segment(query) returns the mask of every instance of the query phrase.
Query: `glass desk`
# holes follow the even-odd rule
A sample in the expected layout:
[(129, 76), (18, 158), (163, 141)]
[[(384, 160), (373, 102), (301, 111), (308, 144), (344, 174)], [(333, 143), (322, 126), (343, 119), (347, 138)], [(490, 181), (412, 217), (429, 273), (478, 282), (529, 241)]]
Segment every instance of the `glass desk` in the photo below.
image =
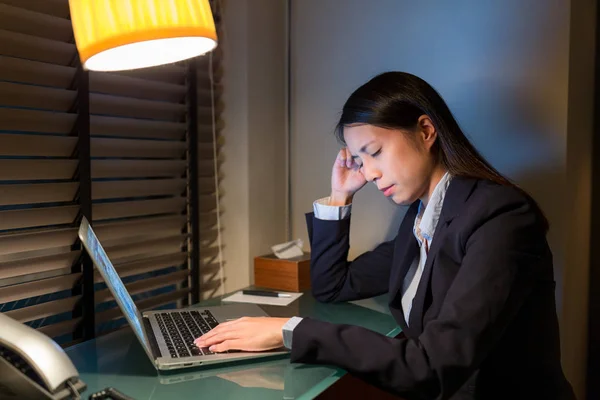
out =
[[(70, 347), (66, 351), (88, 387), (82, 398), (108, 387), (113, 387), (137, 400), (144, 399), (215, 398), (222, 399), (313, 399), (345, 374), (344, 370), (334, 367), (290, 363), (289, 355), (266, 359), (226, 364), (216, 367), (199, 367), (178, 372), (158, 373), (152, 365), (131, 330), (128, 328)], [(387, 295), (357, 302), (337, 304), (320, 304), (307, 292), (287, 307), (261, 305), (271, 316), (280, 317), (303, 316), (331, 322), (358, 325), (391, 337), (396, 336), (400, 331), (387, 309)], [(196, 306), (213, 306), (221, 303), (221, 297), (201, 302)]]

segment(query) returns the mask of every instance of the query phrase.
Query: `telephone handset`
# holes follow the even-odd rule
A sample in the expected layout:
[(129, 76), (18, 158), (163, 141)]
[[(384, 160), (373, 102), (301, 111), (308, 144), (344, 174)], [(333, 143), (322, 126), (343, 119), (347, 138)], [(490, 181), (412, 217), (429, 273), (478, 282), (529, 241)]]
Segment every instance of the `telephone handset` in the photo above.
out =
[(51, 339), (40, 332), (9, 317), (4, 314), (0, 313), (0, 399), (17, 399), (21, 400), (38, 399), (79, 399), (81, 394), (86, 388), (86, 384), (79, 379), (79, 375), (73, 364), (62, 348)]

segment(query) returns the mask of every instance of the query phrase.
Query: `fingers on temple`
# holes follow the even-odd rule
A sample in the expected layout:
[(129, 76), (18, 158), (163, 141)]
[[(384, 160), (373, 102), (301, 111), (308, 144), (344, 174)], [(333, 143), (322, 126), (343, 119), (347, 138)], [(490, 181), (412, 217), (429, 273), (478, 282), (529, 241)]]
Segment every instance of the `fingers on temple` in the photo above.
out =
[(347, 148), (345, 148), (346, 154), (346, 165), (349, 169), (350, 168), (353, 166), (354, 161), (351, 154), (349, 149)]
[(342, 148), (338, 153), (337, 157), (336, 158), (336, 164), (339, 166), (344, 166), (346, 161), (346, 152), (345, 148)]
[(338, 153), (336, 160), (337, 165), (342, 166), (340, 167), (352, 168), (354, 163), (354, 161), (351, 154), (347, 147), (341, 149)]

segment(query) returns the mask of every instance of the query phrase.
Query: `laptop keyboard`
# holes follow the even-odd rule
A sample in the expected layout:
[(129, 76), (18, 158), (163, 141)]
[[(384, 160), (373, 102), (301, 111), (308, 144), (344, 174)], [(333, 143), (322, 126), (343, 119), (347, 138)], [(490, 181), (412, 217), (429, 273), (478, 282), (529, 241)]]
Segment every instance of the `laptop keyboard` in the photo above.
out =
[(177, 358), (193, 356), (198, 356), (214, 354), (207, 348), (199, 348), (194, 345), (194, 340), (206, 333), (218, 325), (217, 321), (208, 309), (199, 311), (191, 311), (173, 312), (156, 314), (158, 325), (164, 338), (168, 349), (172, 358)]

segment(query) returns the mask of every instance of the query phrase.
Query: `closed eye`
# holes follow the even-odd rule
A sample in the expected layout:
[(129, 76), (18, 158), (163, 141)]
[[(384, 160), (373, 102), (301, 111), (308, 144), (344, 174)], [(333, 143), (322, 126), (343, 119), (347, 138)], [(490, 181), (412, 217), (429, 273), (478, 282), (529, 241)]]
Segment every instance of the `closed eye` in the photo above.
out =
[(374, 153), (370, 156), (372, 157), (375, 157), (379, 155), (381, 153), (381, 149), (378, 150)]

